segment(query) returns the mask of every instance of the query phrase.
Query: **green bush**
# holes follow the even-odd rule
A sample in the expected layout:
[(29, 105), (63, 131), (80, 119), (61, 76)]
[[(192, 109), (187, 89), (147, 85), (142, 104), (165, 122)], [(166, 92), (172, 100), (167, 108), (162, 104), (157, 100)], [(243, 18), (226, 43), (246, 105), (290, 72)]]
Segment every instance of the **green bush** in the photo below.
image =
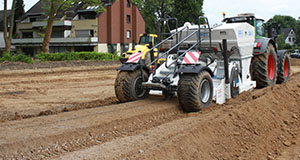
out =
[(119, 60), (119, 56), (108, 53), (89, 52), (67, 52), (65, 53), (41, 53), (36, 55), (35, 57), (41, 61), (66, 61), (83, 60), (102, 61), (106, 61)]
[(289, 44), (287, 43), (284, 45), (284, 49), (292, 49), (292, 46)]
[(7, 53), (8, 52), (4, 53), (2, 57), (0, 58), (0, 62), (8, 61), (9, 62), (23, 62), (31, 64), (33, 63), (33, 61), (31, 57), (24, 54), (21, 54)]

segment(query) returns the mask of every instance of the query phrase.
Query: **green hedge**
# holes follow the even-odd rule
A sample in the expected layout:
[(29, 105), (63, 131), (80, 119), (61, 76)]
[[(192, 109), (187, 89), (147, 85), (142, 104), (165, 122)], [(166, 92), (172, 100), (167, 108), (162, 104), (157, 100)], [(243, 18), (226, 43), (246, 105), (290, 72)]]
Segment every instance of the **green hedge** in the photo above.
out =
[(293, 48), (288, 50), (288, 52), (292, 52), (297, 49), (300, 50), (300, 47), (295, 47)]
[[(101, 61), (110, 61), (119, 60), (120, 57), (116, 55), (108, 53), (88, 52), (68, 52), (66, 53), (41, 53), (36, 55), (35, 58), (43, 62), (48, 61), (69, 61), (82, 60)], [(33, 57), (28, 56), (24, 54), (6, 53), (4, 53), (2, 57), (0, 59), (0, 63), (5, 61), (12, 62), (23, 62), (31, 64), (34, 62), (32, 58)]]
[(41, 53), (36, 55), (35, 57), (41, 61), (66, 61), (83, 60), (102, 61), (106, 61), (119, 60), (120, 57), (119, 56), (108, 53), (89, 52), (68, 52), (64, 53)]
[(31, 57), (24, 54), (16, 54), (12, 53), (10, 54), (6, 52), (7, 53), (4, 53), (0, 59), (0, 62), (6, 62), (4, 61), (13, 62), (23, 62), (31, 64), (33, 63), (33, 61)]

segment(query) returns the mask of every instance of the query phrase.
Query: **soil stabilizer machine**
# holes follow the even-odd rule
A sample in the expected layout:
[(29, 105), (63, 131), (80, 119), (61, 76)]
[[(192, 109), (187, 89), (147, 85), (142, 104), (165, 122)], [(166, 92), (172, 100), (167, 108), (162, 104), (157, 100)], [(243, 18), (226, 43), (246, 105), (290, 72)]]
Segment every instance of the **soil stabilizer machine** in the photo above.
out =
[[(236, 17), (224, 19), (224, 23), (221, 25), (212, 29), (211, 28), (206, 17), (199, 17), (199, 25), (193, 25), (186, 22), (184, 26), (172, 31), (170, 36), (151, 48), (146, 54), (148, 54), (155, 48), (163, 48), (158, 51), (157, 56), (150, 64), (146, 64), (147, 58), (141, 59), (144, 54), (139, 52), (134, 53), (129, 57), (128, 61), (118, 68), (119, 72), (115, 82), (115, 93), (120, 102), (127, 102), (145, 98), (150, 93), (155, 93), (160, 92), (167, 98), (177, 95), (179, 103), (185, 111), (189, 112), (198, 111), (203, 108), (210, 106), (214, 99), (218, 105), (224, 103), (226, 100), (234, 97), (245, 91), (251, 90), (257, 86), (263, 87), (277, 83), (281, 83), (289, 79), (290, 71), (289, 57), (284, 53), (277, 53), (275, 41), (269, 38), (265, 38), (257, 35), (260, 30), (263, 30), (260, 25), (260, 19), (256, 19), (253, 14), (243, 14)], [(161, 58), (165, 60), (158, 63)]]

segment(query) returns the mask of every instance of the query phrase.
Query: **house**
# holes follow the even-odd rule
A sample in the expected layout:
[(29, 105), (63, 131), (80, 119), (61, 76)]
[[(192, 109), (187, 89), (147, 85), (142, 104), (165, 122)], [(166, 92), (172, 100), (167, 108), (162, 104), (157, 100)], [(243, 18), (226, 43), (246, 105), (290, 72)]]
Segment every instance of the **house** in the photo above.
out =
[[(118, 53), (127, 52), (133, 41), (137, 42), (139, 39), (139, 34), (145, 33), (145, 23), (143, 18), (140, 13), (139, 9), (129, 0), (102, 0), (102, 3), (105, 9), (102, 13), (96, 13), (95, 9), (100, 6), (86, 6), (83, 1), (79, 4), (75, 4), (62, 14), (57, 15), (56, 19), (54, 22), (51, 40), (49, 49), (50, 53), (58, 52), (87, 51)], [(17, 47), (17, 51), (33, 55), (41, 52), (43, 37), (47, 23), (47, 16), (44, 15), (42, 7), (43, 5), (42, 1), (39, 1), (18, 20), (17, 25), (17, 38), (11, 42)]]
[(281, 32), (284, 36), (285, 43), (288, 44), (289, 44), (293, 47), (297, 46), (296, 45), (296, 35), (293, 29), (291, 28), (283, 28), (282, 27)]

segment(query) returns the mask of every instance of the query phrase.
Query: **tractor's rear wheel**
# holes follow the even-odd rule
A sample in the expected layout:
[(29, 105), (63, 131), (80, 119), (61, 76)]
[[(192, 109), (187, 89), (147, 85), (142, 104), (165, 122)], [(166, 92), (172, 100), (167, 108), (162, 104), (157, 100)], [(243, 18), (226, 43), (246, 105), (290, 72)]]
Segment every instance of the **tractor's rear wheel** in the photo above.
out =
[(277, 75), (278, 73), (277, 79), (277, 83), (280, 84), (289, 80), (290, 78), (290, 72), (291, 74), (290, 68), (291, 64), (290, 63), (290, 58), (288, 54), (285, 54), (281, 56), (280, 55), (278, 67), (278, 70)]
[(207, 71), (203, 71), (199, 74), (185, 74), (181, 75), (179, 82), (177, 93), (178, 93), (178, 100), (184, 111), (190, 112), (194, 112), (198, 111), (203, 108), (208, 107), (212, 103), (213, 93), (213, 84), (211, 76)]
[(254, 56), (252, 62), (252, 67), (251, 69), (253, 80), (255, 80), (257, 84), (257, 87), (260, 88), (266, 87), (272, 85), (276, 83), (277, 73), (277, 57), (276, 52), (273, 45), (271, 44), (269, 44), (267, 49), (265, 53), (260, 55)]
[[(150, 90), (143, 88), (142, 84), (143, 82), (142, 74), (140, 70), (135, 70), (137, 71), (131, 72), (120, 71), (116, 79), (115, 84), (115, 92), (117, 99), (121, 102), (135, 101), (136, 100), (142, 99), (148, 96)], [(144, 70), (143, 72), (144, 80), (147, 81), (148, 79), (148, 75)]]

